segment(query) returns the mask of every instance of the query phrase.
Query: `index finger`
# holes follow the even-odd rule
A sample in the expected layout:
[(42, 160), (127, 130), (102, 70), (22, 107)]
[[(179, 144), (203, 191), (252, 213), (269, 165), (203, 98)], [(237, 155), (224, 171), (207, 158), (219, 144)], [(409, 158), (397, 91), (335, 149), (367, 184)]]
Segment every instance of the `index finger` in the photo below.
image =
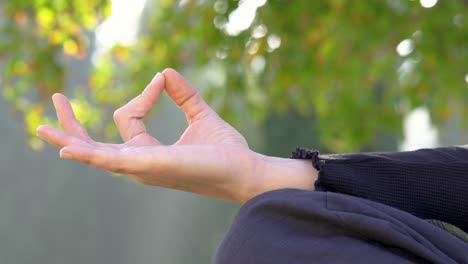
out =
[(122, 139), (126, 142), (139, 135), (146, 133), (146, 128), (144, 124), (143, 119), (151, 110), (153, 106), (158, 100), (164, 88), (164, 77), (162, 74), (158, 73), (152, 80), (142, 93), (125, 105), (114, 112), (114, 120), (120, 132)]

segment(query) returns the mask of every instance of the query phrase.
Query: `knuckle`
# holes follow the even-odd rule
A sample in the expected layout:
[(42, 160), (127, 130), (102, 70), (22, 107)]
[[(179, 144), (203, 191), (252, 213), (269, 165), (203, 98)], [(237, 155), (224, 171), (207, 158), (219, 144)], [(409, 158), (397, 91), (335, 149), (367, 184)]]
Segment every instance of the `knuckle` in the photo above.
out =
[(128, 169), (127, 162), (124, 161), (119, 158), (113, 158), (109, 165), (109, 170), (114, 173), (121, 174), (126, 174), (128, 173)]
[(88, 165), (93, 166), (94, 166), (94, 163), (92, 158), (91, 155), (87, 154), (89, 155), (85, 155), (82, 159), (82, 162)]
[(184, 96), (181, 100), (180, 105), (182, 107), (187, 104), (188, 105), (196, 105), (200, 103), (201, 99), (201, 98), (198, 91), (196, 90), (194, 90)]
[(127, 171), (125, 167), (119, 164), (115, 164), (111, 166), (110, 171), (117, 174), (126, 174)]
[(96, 152), (94, 149), (84, 155), (82, 159), (82, 161), (86, 164), (94, 167), (98, 167), (96, 156)]

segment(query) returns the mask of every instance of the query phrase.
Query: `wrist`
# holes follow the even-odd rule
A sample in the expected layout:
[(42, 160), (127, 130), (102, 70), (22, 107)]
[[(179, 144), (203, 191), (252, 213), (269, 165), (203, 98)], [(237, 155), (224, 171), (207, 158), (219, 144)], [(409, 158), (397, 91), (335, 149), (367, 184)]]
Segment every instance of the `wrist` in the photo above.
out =
[(315, 182), (318, 178), (318, 171), (314, 168), (309, 160), (283, 158), (273, 157), (255, 153), (255, 165), (252, 175), (247, 179), (250, 183), (248, 185), (249, 187), (243, 190), (248, 190), (248, 194), (243, 196), (241, 203), (245, 203), (252, 198), (262, 193), (274, 190), (288, 188), (307, 190), (314, 190), (314, 186)]

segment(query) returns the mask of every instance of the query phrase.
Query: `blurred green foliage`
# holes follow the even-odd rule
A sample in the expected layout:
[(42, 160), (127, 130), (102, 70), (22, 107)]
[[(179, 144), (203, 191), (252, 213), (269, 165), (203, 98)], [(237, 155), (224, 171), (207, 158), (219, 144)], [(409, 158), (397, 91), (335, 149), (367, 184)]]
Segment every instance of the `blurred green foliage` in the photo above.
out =
[[(418, 106), (427, 106), (435, 124), (439, 124), (456, 112), (468, 113), (468, 101), (468, 4), (462, 0), (439, 1), (435, 7), (427, 9), (414, 0), (382, 0), (360, 1), (332, 0), (323, 1), (247, 0), (243, 1), (225, 0), (149, 0), (144, 10), (138, 40), (134, 45), (115, 45), (91, 70), (85, 93), (79, 93), (75, 104), (92, 114), (80, 116), (84, 123), (102, 130), (110, 137), (114, 135), (108, 110), (118, 107), (141, 91), (156, 72), (166, 67), (172, 67), (190, 72), (189, 79), (203, 85), (202, 92), (209, 102), (225, 119), (236, 124), (242, 123), (244, 114), (249, 114), (256, 122), (262, 122), (273, 114), (291, 110), (307, 115), (313, 114), (324, 146), (333, 151), (357, 150), (378, 140), (377, 131), (384, 130), (400, 135), (403, 115)], [(46, 119), (50, 94), (63, 90), (66, 77), (73, 73), (66, 72), (60, 58), (64, 56), (79, 60), (89, 57), (91, 36), (94, 29), (110, 12), (110, 2), (105, 0), (41, 0), (30, 1), (6, 0), (0, 7), (0, 64), (4, 64), (1, 84), (3, 95), (23, 115), (29, 131), (33, 133), (35, 126)], [(256, 16), (250, 25), (247, 16), (240, 20), (244, 25), (236, 30), (233, 25), (239, 10)], [(400, 44), (402, 49), (399, 54), (395, 48)]]
[(63, 91), (66, 77), (73, 73), (67, 73), (60, 57), (61, 55), (68, 56), (78, 59), (83, 59), (89, 51), (90, 43), (89, 33), (110, 13), (110, 2), (106, 0), (75, 1), (67, 0), (37, 0), (33, 1), (21, 0), (14, 1), (1, 1), (0, 6), (0, 63), (2, 73), (0, 83), (3, 96), (21, 113), (24, 118), (26, 128), (30, 136), (30, 142), (33, 147), (40, 147), (41, 142), (34, 137), (36, 127), (42, 123), (54, 123), (46, 117), (47, 110), (50, 106), (50, 97), (53, 93)]

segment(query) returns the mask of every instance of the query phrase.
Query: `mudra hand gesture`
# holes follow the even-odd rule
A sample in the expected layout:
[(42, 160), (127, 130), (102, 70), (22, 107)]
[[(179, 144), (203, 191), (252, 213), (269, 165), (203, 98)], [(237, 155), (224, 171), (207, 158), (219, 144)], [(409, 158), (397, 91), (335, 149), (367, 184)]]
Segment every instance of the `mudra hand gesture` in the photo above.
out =
[[(196, 90), (182, 76), (172, 69), (166, 69), (162, 73), (158, 73), (142, 93), (114, 113), (114, 119), (123, 140), (124, 144), (112, 144), (100, 143), (91, 139), (74, 114), (68, 99), (62, 93), (52, 96), (58, 119), (63, 131), (48, 125), (38, 126), (37, 135), (41, 138), (60, 148), (60, 158), (71, 159), (112, 172), (126, 175), (144, 184), (176, 189), (236, 202), (241, 204), (262, 192), (283, 188), (313, 189), (313, 184), (318, 174), (308, 161), (277, 158), (265, 156), (250, 150), (244, 137), (231, 126), (220, 118), (205, 102)], [(146, 132), (143, 119), (158, 100), (164, 89), (169, 96), (187, 116), (188, 127), (175, 144), (165, 146)]]

